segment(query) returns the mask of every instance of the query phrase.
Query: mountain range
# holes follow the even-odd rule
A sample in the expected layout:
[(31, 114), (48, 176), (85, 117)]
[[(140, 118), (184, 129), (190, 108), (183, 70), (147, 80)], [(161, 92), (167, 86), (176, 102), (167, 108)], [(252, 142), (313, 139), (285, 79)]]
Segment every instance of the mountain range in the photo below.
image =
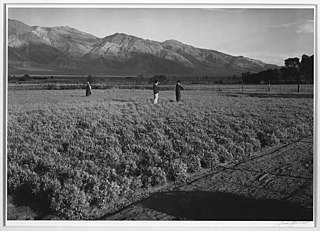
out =
[(9, 20), (8, 25), (8, 52), (9, 74), (29, 73), (54, 74), (105, 74), (126, 75), (149, 74), (204, 74), (220, 76), (239, 74), (245, 72), (257, 72), (271, 68), (276, 68), (276, 65), (263, 63), (262, 61), (241, 56), (234, 56), (213, 50), (197, 48), (193, 46), (185, 44), (175, 40), (167, 40), (163, 42), (159, 42), (140, 38), (122, 33), (118, 33), (102, 38), (89, 34), (67, 26), (49, 27), (29, 26), (17, 20)]

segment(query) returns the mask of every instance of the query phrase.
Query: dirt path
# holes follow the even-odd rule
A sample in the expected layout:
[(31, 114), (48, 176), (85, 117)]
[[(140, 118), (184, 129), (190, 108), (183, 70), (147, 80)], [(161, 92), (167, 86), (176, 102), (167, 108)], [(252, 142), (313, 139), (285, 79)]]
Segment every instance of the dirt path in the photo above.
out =
[(106, 214), (99, 219), (110, 220), (296, 220), (312, 220), (313, 196), (313, 137), (308, 137), (287, 145), (257, 154), (249, 160), (230, 166), (220, 167), (188, 182), (169, 188), (165, 191), (154, 193), (112, 213)]

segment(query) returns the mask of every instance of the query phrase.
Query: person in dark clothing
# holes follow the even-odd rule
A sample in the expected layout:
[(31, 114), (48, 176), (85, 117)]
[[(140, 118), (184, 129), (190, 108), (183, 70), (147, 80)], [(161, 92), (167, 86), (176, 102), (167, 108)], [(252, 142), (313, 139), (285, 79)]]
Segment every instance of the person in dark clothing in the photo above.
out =
[(159, 91), (158, 86), (158, 82), (157, 79), (154, 83), (153, 88), (154, 100), (154, 104), (157, 104), (158, 102), (158, 97)]
[(91, 86), (89, 82), (87, 82), (86, 91), (86, 97), (91, 95)]
[(184, 89), (181, 84), (179, 79), (177, 82), (175, 91), (176, 95), (176, 101), (181, 101), (181, 92), (179, 91), (183, 90), (184, 90)]

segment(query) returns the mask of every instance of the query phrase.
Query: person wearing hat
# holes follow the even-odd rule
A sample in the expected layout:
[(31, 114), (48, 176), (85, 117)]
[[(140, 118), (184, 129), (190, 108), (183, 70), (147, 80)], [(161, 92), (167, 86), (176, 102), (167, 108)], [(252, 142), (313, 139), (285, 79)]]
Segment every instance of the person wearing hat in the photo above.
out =
[(158, 102), (159, 89), (158, 88), (158, 82), (159, 81), (155, 80), (153, 87), (154, 100), (154, 104), (157, 104)]
[(87, 82), (86, 91), (86, 97), (91, 95), (91, 86), (89, 82)]

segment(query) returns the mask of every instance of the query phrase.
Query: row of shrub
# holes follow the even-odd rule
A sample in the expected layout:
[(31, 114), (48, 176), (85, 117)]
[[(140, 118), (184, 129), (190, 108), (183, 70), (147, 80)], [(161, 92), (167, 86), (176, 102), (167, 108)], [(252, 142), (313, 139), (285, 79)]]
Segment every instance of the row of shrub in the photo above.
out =
[(180, 104), (171, 104), (164, 102), (157, 106), (140, 100), (115, 106), (110, 102), (101, 103), (90, 101), (68, 104), (41, 106), (34, 105), (30, 108), (20, 106), (10, 107), (8, 118), (8, 188), (9, 194), (18, 196), (21, 191), (30, 198), (34, 198), (47, 204), (49, 210), (64, 219), (90, 219), (93, 215), (92, 210), (114, 202), (120, 197), (134, 194), (138, 190), (163, 185), (169, 182), (183, 182), (193, 173), (201, 169), (214, 168), (218, 165), (244, 160), (263, 147), (284, 144), (300, 137), (312, 134), (313, 124), (312, 99), (272, 99), (265, 101), (248, 97), (204, 96), (195, 96), (193, 100)]

